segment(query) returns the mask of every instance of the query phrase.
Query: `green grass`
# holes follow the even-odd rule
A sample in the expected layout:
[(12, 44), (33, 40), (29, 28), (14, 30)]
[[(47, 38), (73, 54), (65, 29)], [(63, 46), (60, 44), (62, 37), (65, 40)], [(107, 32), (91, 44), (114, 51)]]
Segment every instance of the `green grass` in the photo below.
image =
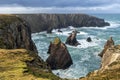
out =
[[(46, 69), (42, 69), (41, 67), (41, 69), (37, 67), (28, 66), (26, 62), (30, 62), (34, 60), (35, 59), (34, 55), (33, 57), (28, 53), (30, 52), (24, 49), (16, 49), (12, 50), (0, 49), (0, 80), (59, 80), (61, 79), (49, 72), (45, 72), (44, 70)], [(35, 69), (34, 70), (34, 71), (31, 70)]]

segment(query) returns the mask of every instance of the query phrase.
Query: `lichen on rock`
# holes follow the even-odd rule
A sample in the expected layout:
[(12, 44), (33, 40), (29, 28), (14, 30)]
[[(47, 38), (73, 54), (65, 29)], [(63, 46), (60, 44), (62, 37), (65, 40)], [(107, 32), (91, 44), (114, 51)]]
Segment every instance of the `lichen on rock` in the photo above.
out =
[(49, 46), (48, 53), (51, 55), (47, 58), (46, 62), (50, 65), (51, 69), (64, 69), (68, 68), (72, 63), (73, 65), (72, 59), (67, 49), (67, 48), (64, 43), (62, 43), (60, 39), (57, 37), (56, 37), (53, 42), (51, 42)]

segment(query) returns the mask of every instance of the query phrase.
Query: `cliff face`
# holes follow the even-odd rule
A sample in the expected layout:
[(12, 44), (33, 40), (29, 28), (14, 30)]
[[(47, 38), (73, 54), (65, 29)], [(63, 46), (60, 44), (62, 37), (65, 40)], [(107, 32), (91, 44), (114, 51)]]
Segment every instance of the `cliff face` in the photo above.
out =
[(5, 80), (17, 79), (22, 80), (39, 80), (43, 80), (43, 78), (48, 78), (44, 80), (57, 80), (60, 79), (52, 74), (50, 69), (48, 65), (38, 56), (36, 47), (33, 42), (31, 38), (31, 33), (29, 25), (24, 21), (14, 15), (0, 15), (0, 79)]
[(9, 49), (23, 48), (29, 50), (37, 52), (37, 51), (36, 47), (31, 39), (31, 32), (30, 27), (26, 22), (15, 16), (11, 15), (0, 15), (0, 48)]
[(51, 29), (56, 28), (65, 28), (69, 26), (80, 27), (87, 26), (85, 27), (90, 27), (90, 26), (94, 27), (99, 26), (97, 27), (109, 26), (109, 23), (105, 22), (103, 19), (97, 18), (93, 16), (91, 16), (84, 14), (19, 14), (21, 15), (16, 15), (23, 19), (27, 21), (32, 27), (31, 26), (32, 32), (38, 32)]
[(91, 72), (84, 78), (79, 79), (82, 80), (119, 80), (120, 78), (120, 45), (115, 45), (117, 46), (113, 46), (107, 49), (102, 58), (101, 67), (100, 69), (93, 72)]

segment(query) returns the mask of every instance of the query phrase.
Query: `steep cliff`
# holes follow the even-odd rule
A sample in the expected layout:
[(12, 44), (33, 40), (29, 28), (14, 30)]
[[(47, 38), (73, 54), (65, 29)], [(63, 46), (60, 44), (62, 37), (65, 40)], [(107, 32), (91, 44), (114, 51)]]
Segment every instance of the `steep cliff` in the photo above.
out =
[(19, 18), (13, 15), (0, 15), (0, 48), (9, 49), (23, 48), (26, 49), (37, 52), (37, 51), (36, 47), (31, 39), (31, 32), (30, 27), (26, 22)]
[(24, 20), (22, 20), (14, 15), (0, 15), (0, 80), (18, 80), (16, 79), (23, 80), (43, 80), (41, 79), (45, 78), (45, 80), (58, 80), (59, 78), (52, 74), (50, 69), (48, 65), (38, 56), (36, 47), (33, 42), (31, 38), (31, 34), (30, 27)]
[(99, 27), (107, 26), (111, 25), (103, 20), (105, 19), (96, 18), (98, 17), (91, 16), (84, 14), (19, 14), (21, 15), (16, 15), (23, 19), (27, 21), (32, 27), (31, 26), (32, 32), (38, 32), (46, 30), (50, 30), (54, 28), (64, 28), (69, 26), (80, 27), (87, 26), (85, 27), (90, 27), (90, 26), (94, 27), (98, 26)]
[(116, 45), (116, 46), (109, 47), (105, 52), (103, 55), (101, 64), (101, 68), (98, 70), (93, 71), (95, 72), (91, 72), (84, 78), (79, 79), (81, 80), (120, 80), (120, 45)]

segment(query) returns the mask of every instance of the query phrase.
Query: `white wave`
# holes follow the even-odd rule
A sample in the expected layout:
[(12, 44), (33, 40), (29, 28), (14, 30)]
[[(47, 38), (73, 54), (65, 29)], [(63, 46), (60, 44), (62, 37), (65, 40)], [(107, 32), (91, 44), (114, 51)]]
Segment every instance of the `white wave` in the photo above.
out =
[(120, 23), (111, 21), (106, 21), (110, 23), (110, 26), (100, 27), (91, 27), (93, 26), (89, 27), (81, 27), (84, 28), (87, 29), (85, 28), (90, 29), (99, 29), (106, 30), (110, 28), (115, 28), (120, 27)]
[(101, 43), (102, 40), (101, 39), (97, 39), (95, 36), (91, 36), (92, 42), (87, 42), (86, 39), (82, 39), (77, 41), (82, 45), (78, 45), (77, 47), (75, 46), (66, 45), (69, 47), (76, 48), (86, 48), (90, 47), (97, 46)]
[(120, 27), (120, 23), (111, 21), (107, 21), (110, 23), (110, 26), (105, 26), (108, 28), (115, 28)]
[(57, 37), (53, 34), (46, 34), (46, 37), (51, 38)]
[[(60, 30), (63, 32), (58, 32), (58, 29), (55, 30), (55, 28), (52, 32), (55, 34), (60, 35), (69, 36), (72, 32), (74, 30), (70, 30), (69, 28), (69, 31), (66, 27), (63, 31), (63, 29)], [(78, 35), (87, 35), (88, 33), (82, 31), (78, 31), (81, 32), (76, 34)]]
[[(86, 68), (79, 63), (76, 63), (72, 65), (68, 68), (70, 69), (61, 70), (63, 69), (56, 70), (52, 70), (53, 73), (57, 75), (58, 73), (59, 75), (58, 76), (62, 78), (67, 78), (70, 79), (68, 78), (72, 79), (70, 78), (75, 79), (79, 79), (77, 78), (87, 75), (85, 74), (89, 72), (88, 71), (87, 68)], [(76, 65), (79, 64), (81, 65)], [(78, 72), (79, 72), (79, 73), (78, 74)]]
[(76, 28), (72, 26), (68, 26), (68, 28), (72, 30), (76, 29)]

